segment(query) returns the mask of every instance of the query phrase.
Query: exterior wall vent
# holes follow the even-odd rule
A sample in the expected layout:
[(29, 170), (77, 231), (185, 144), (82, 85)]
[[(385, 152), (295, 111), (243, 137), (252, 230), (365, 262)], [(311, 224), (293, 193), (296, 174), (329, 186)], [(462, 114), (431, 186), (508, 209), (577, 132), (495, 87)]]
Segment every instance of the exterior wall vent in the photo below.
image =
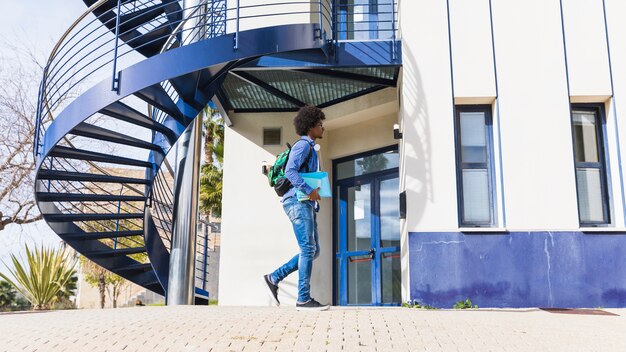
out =
[(276, 146), (281, 145), (281, 128), (264, 128), (263, 131), (263, 145), (266, 146)]

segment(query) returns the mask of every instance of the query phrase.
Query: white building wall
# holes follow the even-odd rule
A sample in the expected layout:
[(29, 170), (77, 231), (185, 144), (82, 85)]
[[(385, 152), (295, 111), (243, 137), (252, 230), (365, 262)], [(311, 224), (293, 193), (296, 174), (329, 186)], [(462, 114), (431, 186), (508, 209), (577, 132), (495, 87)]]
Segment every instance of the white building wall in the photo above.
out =
[(521, 3), (493, 2), (493, 19), (499, 95), (499, 112), (501, 127), (502, 158), (504, 178), (505, 205), (507, 220), (506, 227), (511, 230), (545, 230), (572, 229), (578, 227), (578, 217), (569, 103), (567, 89), (566, 70), (559, 2), (553, 1), (532, 0)]
[(451, 82), (451, 73), (446, 2), (438, 0), (400, 1), (400, 25), (402, 36), (403, 65), (400, 115), (403, 121), (402, 160), (400, 174), (405, 177), (403, 186), (407, 194), (407, 217), (406, 226), (408, 231), (427, 230), (442, 231), (457, 227), (456, 184), (454, 138), (453, 102)]
[(606, 21), (610, 51), (610, 59), (612, 71), (614, 98), (607, 101), (605, 106), (607, 114), (607, 135), (609, 142), (611, 172), (613, 213), (616, 228), (624, 227), (624, 205), (623, 178), (623, 169), (620, 174), (620, 166), (623, 162), (626, 150), (626, 23), (623, 19), (626, 12), (626, 2), (618, 0), (606, 0)]
[(591, 101), (598, 102), (598, 96), (602, 102), (611, 96), (610, 73), (609, 69), (602, 1), (588, 0), (563, 0), (563, 17), (570, 88), (570, 94), (575, 102), (583, 97), (592, 97)]
[(450, 26), (452, 55), (455, 99), (458, 104), (491, 104), (496, 97), (495, 76), (491, 35), (489, 0), (450, 0)]

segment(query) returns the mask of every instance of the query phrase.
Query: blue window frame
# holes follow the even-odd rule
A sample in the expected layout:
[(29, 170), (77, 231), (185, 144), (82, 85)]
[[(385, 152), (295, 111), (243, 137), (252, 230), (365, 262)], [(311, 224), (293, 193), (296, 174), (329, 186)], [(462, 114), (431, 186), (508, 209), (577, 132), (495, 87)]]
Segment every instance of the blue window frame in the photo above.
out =
[(607, 161), (604, 146), (604, 128), (605, 124), (604, 111), (602, 105), (578, 104), (572, 104), (571, 115), (576, 179), (579, 217), (580, 226), (592, 226), (609, 224), (611, 220), (607, 176)]
[(455, 110), (456, 148), (458, 201), (459, 209), (459, 226), (464, 227), (491, 227), (496, 224), (494, 206), (495, 198), (494, 194), (495, 186), (493, 168), (492, 109), (490, 105), (456, 105)]

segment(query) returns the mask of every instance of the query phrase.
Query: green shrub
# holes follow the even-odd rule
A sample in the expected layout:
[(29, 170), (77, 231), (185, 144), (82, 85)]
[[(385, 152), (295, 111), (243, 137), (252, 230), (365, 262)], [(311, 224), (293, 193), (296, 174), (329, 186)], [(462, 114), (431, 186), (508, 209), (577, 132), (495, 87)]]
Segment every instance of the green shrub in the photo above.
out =
[(4, 274), (0, 273), (0, 277), (7, 281), (22, 295), (32, 304), (34, 310), (46, 310), (51, 309), (53, 304), (58, 300), (58, 294), (67, 284), (76, 273), (75, 267), (76, 261), (70, 254), (63, 249), (49, 249), (42, 246), (32, 251), (27, 245), (25, 249), (27, 258), (26, 265), (22, 264), (14, 254), (10, 255), (13, 266), (12, 268), (5, 264), (6, 269), (13, 277), (11, 278)]
[(418, 300), (410, 300), (408, 301), (403, 303), (402, 306), (403, 307), (407, 308), (424, 309), (429, 310), (433, 310), (440, 309), (426, 304), (422, 304), (417, 301)]
[(478, 305), (472, 305), (472, 301), (469, 298), (464, 301), (458, 301), (454, 304), (453, 309), (477, 309), (478, 307)]

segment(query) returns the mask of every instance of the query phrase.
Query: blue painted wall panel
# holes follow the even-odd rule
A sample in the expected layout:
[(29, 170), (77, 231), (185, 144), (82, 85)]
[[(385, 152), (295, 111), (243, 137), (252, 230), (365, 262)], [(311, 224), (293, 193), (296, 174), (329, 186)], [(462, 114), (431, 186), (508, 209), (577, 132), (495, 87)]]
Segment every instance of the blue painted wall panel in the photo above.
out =
[(626, 307), (626, 233), (614, 234), (586, 234), (578, 232), (514, 232), (506, 234), (409, 233), (410, 293), (412, 300), (442, 308), (450, 308), (456, 301), (468, 298), (481, 307)]

